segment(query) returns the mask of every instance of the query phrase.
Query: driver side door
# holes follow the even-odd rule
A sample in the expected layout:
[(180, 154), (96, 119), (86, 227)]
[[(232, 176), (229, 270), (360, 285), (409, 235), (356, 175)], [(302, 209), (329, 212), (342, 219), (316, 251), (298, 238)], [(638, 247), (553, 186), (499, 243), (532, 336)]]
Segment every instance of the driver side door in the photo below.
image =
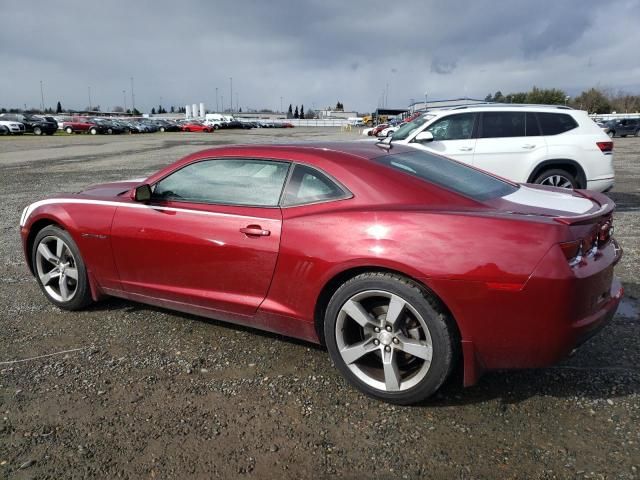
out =
[(152, 186), (153, 196), (147, 205), (136, 203), (118, 208), (113, 219), (112, 238), (114, 254), (123, 290), (132, 295), (191, 305), (211, 310), (239, 315), (252, 315), (266, 296), (274, 271), (279, 249), (282, 217), (278, 203), (289, 169), (289, 162), (235, 158), (231, 159), (213, 159), (194, 162), (170, 174)]

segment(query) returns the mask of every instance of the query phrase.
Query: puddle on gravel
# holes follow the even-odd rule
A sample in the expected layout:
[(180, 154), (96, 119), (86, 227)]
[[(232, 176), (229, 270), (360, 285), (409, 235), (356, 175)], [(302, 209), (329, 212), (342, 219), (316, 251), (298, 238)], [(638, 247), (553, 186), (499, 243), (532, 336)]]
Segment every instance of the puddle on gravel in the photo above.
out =
[(617, 311), (617, 315), (627, 318), (636, 319), (640, 316), (640, 307), (637, 300), (626, 297), (623, 297), (618, 307)]

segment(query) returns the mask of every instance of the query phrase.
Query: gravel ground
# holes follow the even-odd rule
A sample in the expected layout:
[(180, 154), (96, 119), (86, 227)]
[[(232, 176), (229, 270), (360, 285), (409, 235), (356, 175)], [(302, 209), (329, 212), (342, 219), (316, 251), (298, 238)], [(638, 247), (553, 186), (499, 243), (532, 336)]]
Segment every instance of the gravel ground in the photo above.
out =
[(619, 204), (615, 233), (626, 253), (617, 270), (628, 295), (613, 322), (563, 364), (543, 370), (488, 373), (475, 388), (463, 389), (456, 377), (425, 406), (397, 407), (370, 400), (346, 385), (320, 347), (265, 333), (114, 299), (78, 313), (66, 313), (48, 304), (28, 272), (22, 257), (17, 226), (23, 206), (53, 192), (78, 190), (87, 184), (144, 176), (186, 154), (216, 144), (356, 138), (356, 134), (320, 129), (262, 130), (243, 132), (217, 132), (213, 134), (160, 134), (136, 136), (0, 137), (0, 183), (3, 194), (0, 213), (2, 275), (0, 282), (0, 478), (298, 478), (600, 478), (623, 479), (640, 478), (640, 368), (639, 326), (640, 270), (640, 137), (615, 140), (617, 184), (611, 195)]

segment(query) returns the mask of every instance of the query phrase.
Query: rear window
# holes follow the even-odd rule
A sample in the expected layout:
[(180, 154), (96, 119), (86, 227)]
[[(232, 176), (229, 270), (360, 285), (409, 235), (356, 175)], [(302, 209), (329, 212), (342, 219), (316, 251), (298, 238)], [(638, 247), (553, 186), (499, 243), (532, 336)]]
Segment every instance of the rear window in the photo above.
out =
[(479, 201), (505, 196), (516, 191), (518, 187), (512, 184), (460, 163), (446, 158), (419, 151), (413, 152), (404, 152), (377, 157), (375, 161), (394, 169)]
[(553, 135), (560, 134), (578, 127), (577, 123), (569, 114), (551, 113), (537, 113), (538, 118), (543, 135)]

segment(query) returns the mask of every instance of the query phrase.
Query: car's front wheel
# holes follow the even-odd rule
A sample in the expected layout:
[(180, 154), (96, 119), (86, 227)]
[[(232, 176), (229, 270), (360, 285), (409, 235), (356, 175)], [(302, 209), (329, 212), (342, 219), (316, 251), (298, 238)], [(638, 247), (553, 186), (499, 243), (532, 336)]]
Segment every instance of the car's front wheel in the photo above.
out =
[(42, 129), (39, 127), (35, 127), (33, 131), (34, 134), (38, 136), (41, 135), (42, 135)]
[(73, 130), (72, 127), (66, 127), (65, 130), (66, 133), (69, 134), (73, 134)]
[(394, 274), (371, 272), (356, 276), (339, 287), (331, 299), (326, 311), (324, 327), (325, 339), (332, 361), (351, 384), (366, 394), (391, 403), (410, 404), (422, 401), (438, 390), (452, 370), (457, 350), (457, 331), (452, 321), (439, 307), (434, 297), (414, 282)]
[(608, 135), (610, 138), (614, 138), (615, 136), (615, 131), (610, 131), (609, 130)]
[(88, 283), (86, 268), (76, 244), (68, 232), (58, 227), (51, 225), (39, 231), (34, 240), (31, 254), (32, 264), (38, 283), (48, 300), (61, 308), (68, 310), (78, 310), (88, 305), (91, 301), (90, 289)]
[(544, 172), (536, 178), (534, 183), (552, 187), (572, 189), (579, 188), (576, 179), (567, 171), (560, 169), (551, 169)]
[(98, 131), (95, 127), (92, 127), (89, 131), (89, 132), (91, 135), (95, 135), (99, 132)]

